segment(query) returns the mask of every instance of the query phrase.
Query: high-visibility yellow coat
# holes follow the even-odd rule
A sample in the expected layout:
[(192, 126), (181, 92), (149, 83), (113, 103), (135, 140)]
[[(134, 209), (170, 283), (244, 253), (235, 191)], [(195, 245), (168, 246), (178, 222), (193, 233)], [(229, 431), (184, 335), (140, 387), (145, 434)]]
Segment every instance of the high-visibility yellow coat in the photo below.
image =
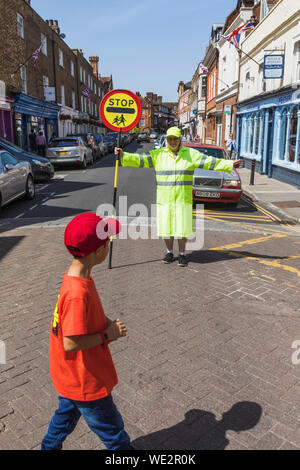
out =
[(179, 150), (176, 158), (168, 148), (164, 148), (152, 150), (148, 154), (144, 153), (141, 155), (124, 152), (121, 162), (124, 167), (128, 166), (140, 168), (154, 168), (156, 173), (157, 195), (156, 201), (157, 207), (157, 227), (159, 236), (165, 238), (175, 237), (176, 238), (187, 238), (193, 236), (193, 175), (196, 168), (221, 171), (232, 172), (233, 168), (233, 160), (220, 159), (205, 155), (192, 148), (182, 146)]

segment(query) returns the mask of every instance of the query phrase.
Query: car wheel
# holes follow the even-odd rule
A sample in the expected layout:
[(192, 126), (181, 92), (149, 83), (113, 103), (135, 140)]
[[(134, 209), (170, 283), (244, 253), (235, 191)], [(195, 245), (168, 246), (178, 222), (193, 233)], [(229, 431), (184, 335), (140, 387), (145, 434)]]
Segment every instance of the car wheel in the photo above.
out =
[(82, 169), (86, 169), (87, 167), (87, 163), (86, 156), (84, 156), (83, 162), (81, 164)]
[(30, 174), (27, 179), (26, 186), (26, 193), (25, 197), (30, 200), (33, 200), (35, 197), (35, 187), (33, 178)]

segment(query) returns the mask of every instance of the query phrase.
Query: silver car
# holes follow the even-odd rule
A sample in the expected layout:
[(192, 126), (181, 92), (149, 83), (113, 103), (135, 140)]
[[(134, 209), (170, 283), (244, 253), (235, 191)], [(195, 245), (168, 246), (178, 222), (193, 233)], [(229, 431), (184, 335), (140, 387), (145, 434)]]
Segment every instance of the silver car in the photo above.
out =
[(18, 198), (24, 196), (29, 199), (34, 199), (35, 195), (35, 188), (33, 175), (30, 163), (18, 161), (12, 154), (4, 150), (0, 150), (0, 208)]
[(64, 137), (62, 138), (58, 138), (52, 139), (47, 150), (46, 156), (54, 165), (70, 163), (78, 163), (84, 170), (88, 164), (93, 164), (93, 156), (92, 149), (86, 145), (81, 137)]

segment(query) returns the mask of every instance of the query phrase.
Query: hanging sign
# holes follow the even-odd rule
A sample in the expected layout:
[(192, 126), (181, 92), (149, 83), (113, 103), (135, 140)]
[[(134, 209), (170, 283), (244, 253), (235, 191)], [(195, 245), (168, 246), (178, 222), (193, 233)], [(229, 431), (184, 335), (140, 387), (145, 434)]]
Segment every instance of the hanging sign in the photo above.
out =
[(130, 91), (121, 89), (117, 89), (106, 94), (103, 98), (100, 104), (100, 116), (106, 127), (116, 132), (126, 132), (137, 126), (141, 118), (142, 112), (142, 107), (140, 101), (136, 95)]
[(279, 79), (283, 78), (284, 74), (285, 56), (282, 54), (278, 55), (265, 55), (264, 58), (264, 79)]

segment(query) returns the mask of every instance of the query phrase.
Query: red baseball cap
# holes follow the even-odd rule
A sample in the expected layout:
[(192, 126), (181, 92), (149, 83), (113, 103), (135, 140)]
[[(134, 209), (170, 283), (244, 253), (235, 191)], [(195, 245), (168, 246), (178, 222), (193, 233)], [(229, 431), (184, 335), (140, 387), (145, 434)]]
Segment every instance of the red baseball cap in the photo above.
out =
[(85, 257), (92, 253), (105, 244), (112, 236), (116, 235), (120, 232), (122, 227), (118, 220), (111, 218), (107, 219), (103, 219), (95, 214), (93, 213), (85, 213), (75, 217), (66, 228), (64, 238), (65, 246), (72, 255), (80, 257)]

